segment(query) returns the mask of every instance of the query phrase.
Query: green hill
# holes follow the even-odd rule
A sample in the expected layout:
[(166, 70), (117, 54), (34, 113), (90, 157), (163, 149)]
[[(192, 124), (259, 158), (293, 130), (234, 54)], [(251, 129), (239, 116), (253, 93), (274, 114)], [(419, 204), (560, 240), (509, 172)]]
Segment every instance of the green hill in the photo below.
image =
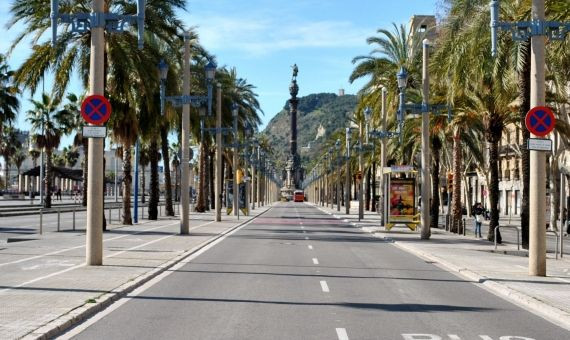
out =
[[(344, 129), (347, 125), (348, 117), (352, 116), (354, 110), (357, 104), (357, 97), (353, 95), (338, 96), (332, 93), (319, 93), (299, 98), (297, 121), (297, 132), (298, 152), (301, 157), (302, 165), (306, 168), (310, 167), (318, 154), (322, 153), (323, 143), (332, 133), (339, 129)], [(288, 100), (285, 106), (268, 124), (266, 128), (262, 133), (269, 139), (280, 168), (282, 168), (289, 152), (290, 129), (289, 106)]]

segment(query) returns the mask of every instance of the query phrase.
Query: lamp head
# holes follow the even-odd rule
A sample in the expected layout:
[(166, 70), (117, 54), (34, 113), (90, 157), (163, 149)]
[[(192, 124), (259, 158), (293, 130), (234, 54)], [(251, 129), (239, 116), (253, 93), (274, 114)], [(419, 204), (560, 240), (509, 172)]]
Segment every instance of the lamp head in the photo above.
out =
[(205, 67), (206, 77), (206, 79), (209, 81), (213, 81), (215, 76), (217, 66), (211, 59)]
[(364, 111), (365, 121), (368, 123), (369, 122), (371, 117), (371, 113), (372, 113), (370, 108), (368, 107), (366, 107)]
[(158, 65), (159, 74), (160, 80), (164, 81), (166, 80), (169, 68), (168, 64), (163, 60), (165, 59), (161, 59)]
[(239, 110), (239, 109), (238, 105), (234, 102), (232, 105), (231, 109), (232, 111), (232, 116), (235, 118), (237, 118)]
[(403, 67), (402, 66), (397, 74), (397, 78), (398, 86), (400, 89), (405, 89), (407, 86), (408, 78), (408, 74), (405, 68)]
[(335, 143), (335, 149), (338, 150), (340, 149), (340, 139), (337, 139)]

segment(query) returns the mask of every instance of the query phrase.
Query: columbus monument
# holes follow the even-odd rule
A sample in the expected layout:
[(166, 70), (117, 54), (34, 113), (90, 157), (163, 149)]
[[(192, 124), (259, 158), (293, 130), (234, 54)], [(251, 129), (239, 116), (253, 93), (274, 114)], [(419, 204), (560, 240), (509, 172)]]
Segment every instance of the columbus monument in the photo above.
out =
[(284, 181), (285, 185), (282, 191), (289, 191), (288, 195), (292, 193), (295, 189), (299, 189), (303, 180), (303, 172), (300, 163), (300, 158), (297, 152), (297, 112), (298, 100), (297, 96), (299, 89), (297, 81), (298, 68), (296, 64), (292, 66), (293, 72), (291, 83), (289, 87), (291, 98), (289, 101), (290, 117), (290, 150), (285, 168)]

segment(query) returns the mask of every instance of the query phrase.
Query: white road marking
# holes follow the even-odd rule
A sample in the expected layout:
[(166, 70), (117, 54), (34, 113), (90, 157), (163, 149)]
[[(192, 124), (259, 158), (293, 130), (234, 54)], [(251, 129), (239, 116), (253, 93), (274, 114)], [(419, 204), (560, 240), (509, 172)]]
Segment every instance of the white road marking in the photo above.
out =
[(306, 231), (304, 230), (301, 232), (306, 233)]
[(308, 249), (313, 250), (313, 246), (312, 245), (308, 245)]
[(309, 237), (305, 236), (304, 238), (305, 240), (309, 240)]
[[(10, 290), (28, 285), (42, 280), (62, 274), (67, 272), (73, 270), (86, 266), (83, 262), (82, 264), (76, 265), (72, 267), (40, 277), (27, 281), (18, 285), (7, 288), (0, 290), (0, 294)], [(146, 245), (151, 244), (164, 239), (170, 237), (177, 235), (178, 234), (173, 234), (161, 238), (156, 240), (151, 241), (144, 244), (132, 247), (120, 252), (110, 255), (104, 257), (106, 258), (113, 257), (128, 251), (137, 249)], [(200, 225), (190, 229), (191, 230), (216, 222), (212, 221), (207, 223)], [(169, 225), (180, 223), (178, 221)], [(82, 246), (85, 247), (85, 245)]]
[(313, 258), (312, 260), (315, 265), (318, 265), (319, 263), (318, 259), (317, 258)]
[(336, 332), (339, 340), (349, 340), (349, 338), (348, 336), (345, 328), (336, 328)]
[[(193, 260), (216, 245), (224, 240), (229, 236), (244, 228), (255, 221), (255, 217), (248, 222), (226, 234), (214, 241), (208, 244), (209, 240), (205, 241), (188, 251), (191, 255), (173, 266), (168, 270), (160, 274), (143, 285), (135, 289), (124, 298), (117, 301), (103, 311), (98, 313), (88, 320), (59, 337), (58, 339), (70, 339), (79, 334), (123, 305), (128, 302), (134, 297), (138, 296), (151, 287)], [(191, 252), (196, 250), (195, 249), (200, 249), (193, 253)]]
[(556, 277), (555, 279), (556, 279), (563, 282), (570, 283), (570, 280), (565, 279)]
[[(85, 247), (85, 244), (77, 246), (68, 248), (52, 252), (47, 253), (26, 258), (10, 262), (0, 263), (0, 267), (7, 265), (20, 263), (44, 257), (58, 254), (72, 250), (83, 248)], [(146, 232), (171, 226), (179, 223), (179, 221), (157, 227), (150, 228), (142, 231), (131, 234), (124, 235), (115, 237), (114, 238), (104, 239), (103, 242), (106, 242), (124, 238), (129, 236), (141, 234)], [(199, 227), (203, 225), (197, 226)]]
[(526, 271), (527, 267), (520, 265), (514, 265), (519, 268), (524, 269), (525, 269)]
[(330, 292), (329, 288), (326, 281), (322, 280), (324, 281), (320, 281), (320, 286), (321, 284), (322, 291), (327, 293)]
[(304, 226), (301, 226), (302, 229), (304, 229)]

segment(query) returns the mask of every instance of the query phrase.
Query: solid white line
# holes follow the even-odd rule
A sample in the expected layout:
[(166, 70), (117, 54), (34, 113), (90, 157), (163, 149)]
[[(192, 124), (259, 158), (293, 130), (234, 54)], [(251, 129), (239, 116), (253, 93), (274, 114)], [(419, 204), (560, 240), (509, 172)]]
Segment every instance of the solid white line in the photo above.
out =
[[(62, 274), (85, 266), (87, 265), (83, 262), (82, 264), (76, 265), (72, 267), (40, 277), (27, 281), (18, 285), (0, 290), (0, 294), (4, 293), (4, 292), (25, 286), (42, 280)], [(132, 247), (120, 252), (103, 257), (105, 258), (110, 258), (132, 250), (134, 250), (142, 247), (162, 240), (174, 236), (178, 234), (171, 234), (173, 235), (168, 235), (159, 239), (148, 242), (147, 243)], [(191, 228), (191, 230), (216, 222), (212, 221), (207, 223)], [(180, 223), (176, 222), (172, 224)]]
[(556, 277), (555, 279), (556, 279), (563, 282), (570, 283), (570, 280), (568, 280), (561, 278)]
[(313, 258), (312, 260), (315, 265), (318, 265), (319, 263), (318, 259), (317, 258)]
[[(81, 245), (56, 251), (38, 255), (27, 258), (22, 259), (4, 263), (0, 263), (0, 267), (7, 265), (20, 263), (44, 257), (58, 254), (72, 250), (83, 248), (85, 247), (85, 244)], [(115, 237), (114, 238), (104, 239), (103, 242), (106, 242), (124, 238), (127, 237), (144, 233), (145, 232), (163, 228), (179, 223), (179, 221), (165, 225), (151, 228), (138, 232), (131, 234), (124, 235)]]
[(345, 328), (336, 328), (336, 332), (339, 340), (349, 340), (349, 338), (348, 336)]
[[(185, 259), (176, 264), (166, 271), (162, 273), (128, 294), (128, 296), (117, 301), (101, 312), (95, 315), (83, 323), (72, 329), (58, 338), (59, 339), (70, 339), (76, 336), (92, 325), (105, 317), (135, 297), (141, 294), (145, 291), (181, 268), (205, 252), (224, 240), (229, 236), (235, 233), (255, 221), (254, 217), (251, 220), (214, 241), (208, 244), (209, 240), (207, 240), (189, 250), (190, 255)], [(191, 252), (198, 248), (199, 250), (194, 253)]]
[(321, 284), (322, 291), (327, 293), (330, 292), (329, 288), (326, 281), (322, 280), (324, 281), (320, 281), (320, 286)]
[(312, 245), (308, 245), (308, 249), (313, 250), (313, 246)]

